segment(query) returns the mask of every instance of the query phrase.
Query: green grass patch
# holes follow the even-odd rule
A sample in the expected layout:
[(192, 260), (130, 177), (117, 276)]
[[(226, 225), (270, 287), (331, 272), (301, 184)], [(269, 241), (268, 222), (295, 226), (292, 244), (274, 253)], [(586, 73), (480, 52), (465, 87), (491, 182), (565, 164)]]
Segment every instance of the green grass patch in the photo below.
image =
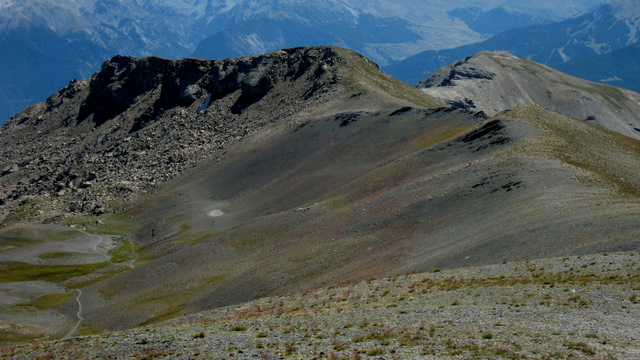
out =
[(44, 334), (38, 329), (34, 327), (29, 326), (19, 325), (9, 323), (5, 323), (2, 329), (0, 329), (0, 343), (23, 343), (43, 336)]
[(564, 116), (533, 105), (513, 107), (509, 112), (510, 116), (528, 121), (539, 127), (548, 131), (552, 136), (542, 137), (531, 143), (523, 150), (530, 154), (537, 154), (558, 159), (572, 165), (588, 171), (616, 187), (619, 193), (623, 195), (636, 197), (640, 196), (640, 181), (636, 175), (636, 166), (640, 161), (640, 141), (625, 136), (608, 130), (594, 124)]
[(5, 283), (21, 281), (26, 281), (41, 280), (59, 283), (72, 278), (84, 275), (108, 265), (108, 262), (100, 262), (102, 263), (75, 265), (34, 265), (22, 263), (6, 263), (0, 264), (0, 283)]
[(214, 236), (218, 234), (216, 233), (206, 233), (202, 234), (192, 235), (190, 236), (178, 237), (171, 241), (174, 243), (198, 243), (209, 238)]
[(473, 125), (469, 123), (469, 127), (462, 127), (446, 128), (442, 129), (438, 128), (433, 130), (429, 132), (424, 136), (411, 143), (406, 151), (409, 153), (428, 148), (434, 145), (446, 140), (451, 139), (462, 134), (470, 129)]
[(374, 349), (369, 350), (365, 353), (369, 356), (376, 356), (385, 354), (386, 352), (384, 349), (380, 348), (376, 348)]
[(383, 72), (373, 63), (363, 56), (354, 52), (345, 49), (337, 48), (333, 48), (339, 55), (346, 60), (352, 71), (346, 75), (346, 79), (350, 82), (368, 84), (392, 96), (426, 108), (436, 108), (444, 106), (444, 104), (414, 87), (399, 80)]
[[(128, 306), (122, 311), (129, 311), (133, 312), (138, 311), (140, 304), (144, 304), (143, 309), (151, 304), (155, 304), (157, 309), (166, 309), (138, 324), (137, 326), (144, 326), (168, 320), (184, 315), (187, 304), (195, 298), (199, 298), (206, 293), (205, 288), (209, 285), (227, 277), (226, 273), (221, 275), (213, 276), (199, 285), (183, 289), (179, 289), (179, 285), (169, 285), (159, 286), (143, 295), (131, 300)], [(101, 294), (107, 298), (116, 294), (122, 289), (122, 285), (114, 281), (108, 289), (101, 290)], [(170, 291), (175, 288), (174, 292)]]
[(137, 225), (131, 222), (122, 219), (123, 216), (115, 215), (104, 215), (99, 218), (102, 223), (100, 227), (100, 232), (108, 234), (121, 235), (127, 233), (136, 229)]
[(34, 306), (38, 308), (43, 310), (56, 308), (74, 299), (77, 293), (76, 291), (68, 291), (66, 292), (44, 295), (36, 298), (25, 304), (25, 305)]
[(109, 254), (111, 258), (111, 263), (120, 263), (128, 261), (134, 258), (138, 250), (139, 245), (133, 242), (127, 240), (123, 238), (119, 239), (120, 245), (116, 248), (110, 251)]
[(149, 318), (146, 320), (138, 324), (138, 326), (144, 326), (172, 319), (180, 315), (181, 312), (185, 309), (185, 305), (184, 304), (171, 308), (166, 311)]
[(206, 283), (209, 284), (210, 284), (224, 280), (228, 275), (229, 274), (222, 274), (220, 275), (219, 275), (209, 278)]

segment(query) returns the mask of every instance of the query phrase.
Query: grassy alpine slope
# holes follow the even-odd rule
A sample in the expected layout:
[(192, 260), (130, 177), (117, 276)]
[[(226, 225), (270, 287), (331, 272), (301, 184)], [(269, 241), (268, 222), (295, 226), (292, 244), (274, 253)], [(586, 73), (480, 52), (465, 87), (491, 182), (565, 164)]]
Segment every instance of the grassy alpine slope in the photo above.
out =
[[(519, 107), (476, 125), (465, 111), (398, 108), (387, 111), (344, 113), (317, 118), (258, 141), (244, 142), (229, 151), (234, 155), (208, 163), (188, 174), (179, 186), (167, 188), (165, 194), (121, 215), (140, 224), (133, 238), (141, 243), (141, 258), (148, 262), (136, 269), (87, 287), (87, 322), (110, 328), (147, 324), (199, 311), (258, 298), (342, 282), (397, 275), (410, 272), (557, 256), (637, 249), (638, 183), (631, 164), (638, 163), (637, 141), (584, 122), (529, 105)], [(225, 215), (213, 218), (207, 215), (215, 208)]]

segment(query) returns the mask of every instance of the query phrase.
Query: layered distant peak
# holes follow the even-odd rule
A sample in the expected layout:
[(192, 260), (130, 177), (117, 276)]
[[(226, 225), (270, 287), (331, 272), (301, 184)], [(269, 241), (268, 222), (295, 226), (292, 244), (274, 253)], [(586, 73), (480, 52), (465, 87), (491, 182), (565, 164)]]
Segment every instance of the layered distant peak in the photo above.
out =
[(424, 92), (453, 106), (484, 112), (491, 116), (499, 112), (520, 104), (535, 104), (572, 117), (594, 122), (604, 127), (631, 137), (640, 138), (640, 94), (616, 87), (598, 84), (577, 78), (537, 63), (519, 58), (507, 52), (482, 52), (441, 69), (418, 85)]
[(487, 52), (483, 52), (476, 55), (456, 62), (450, 66), (441, 69), (429, 77), (418, 84), (418, 88), (425, 88), (447, 86), (456, 86), (460, 81), (476, 79), (492, 80), (496, 74), (487, 70), (475, 67), (473, 63), (478, 62), (483, 62), (482, 58), (494, 56), (501, 56), (507, 59), (518, 59), (510, 53), (504, 51), (491, 53)]
[[(640, 40), (640, 0), (622, 0), (605, 3), (577, 17), (552, 24), (530, 26), (504, 31), (482, 42), (438, 51), (428, 50), (405, 59), (385, 69), (389, 73), (409, 83), (417, 83), (438, 69), (457, 60), (485, 50), (506, 50), (520, 57), (554, 67), (566, 65), (565, 69), (572, 74), (594, 81), (603, 82), (618, 81), (615, 83), (636, 91), (640, 90), (637, 86), (637, 73), (634, 69), (638, 57), (635, 48), (628, 48)], [(618, 53), (617, 57), (627, 57), (626, 62), (617, 58), (607, 61), (598, 57), (625, 49), (632, 54), (625, 56)]]
[(609, 4), (613, 9), (615, 14), (618, 19), (635, 19), (635, 25), (628, 24), (629, 26), (634, 28), (638, 28), (640, 24), (637, 22), (640, 17), (640, 1), (636, 0), (612, 0)]

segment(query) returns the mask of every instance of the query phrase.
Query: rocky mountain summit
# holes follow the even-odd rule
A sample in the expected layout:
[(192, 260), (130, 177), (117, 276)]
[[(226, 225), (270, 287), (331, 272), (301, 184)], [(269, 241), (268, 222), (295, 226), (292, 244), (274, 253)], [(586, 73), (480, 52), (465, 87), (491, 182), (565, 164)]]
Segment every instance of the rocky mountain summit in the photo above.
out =
[(416, 86), (426, 93), (452, 106), (485, 112), (489, 117), (519, 104), (535, 104), (572, 117), (589, 121), (624, 135), (640, 139), (640, 94), (632, 91), (580, 79), (535, 62), (519, 58), (505, 51), (483, 52), (455, 62), (439, 70)]
[[(86, 81), (74, 81), (44, 102), (34, 105), (15, 117), (0, 130), (0, 203), (2, 207), (0, 222), (7, 224), (28, 219), (43, 221), (54, 219), (67, 212), (81, 214), (111, 211), (192, 167), (203, 159), (223, 152), (226, 145), (296, 114), (343, 96), (349, 78), (356, 87), (356, 71), (380, 72), (374, 64), (362, 56), (337, 48), (299, 48), (280, 51), (266, 55), (217, 61), (196, 59), (170, 60), (156, 57), (140, 58), (117, 56), (104, 63), (102, 70)], [(392, 81), (381, 73), (375, 74), (385, 81)]]

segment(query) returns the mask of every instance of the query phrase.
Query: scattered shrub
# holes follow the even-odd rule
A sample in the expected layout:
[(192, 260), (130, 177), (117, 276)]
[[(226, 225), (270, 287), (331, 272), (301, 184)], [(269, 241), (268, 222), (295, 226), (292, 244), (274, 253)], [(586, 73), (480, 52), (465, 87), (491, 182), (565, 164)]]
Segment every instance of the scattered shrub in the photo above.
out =
[(370, 356), (382, 355), (385, 353), (384, 349), (378, 348), (374, 349), (372, 349), (366, 352), (367, 355)]

